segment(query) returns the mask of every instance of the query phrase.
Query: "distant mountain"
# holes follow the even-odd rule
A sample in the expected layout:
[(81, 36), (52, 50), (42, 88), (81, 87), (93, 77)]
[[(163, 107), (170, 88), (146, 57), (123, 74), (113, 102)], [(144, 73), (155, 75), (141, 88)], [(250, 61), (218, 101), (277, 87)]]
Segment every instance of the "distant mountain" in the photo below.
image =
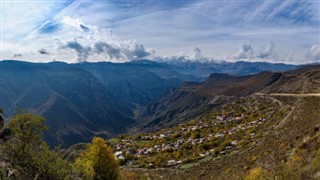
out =
[(170, 66), (156, 63), (151, 61), (133, 61), (135, 62), (123, 63), (107, 63), (103, 62), (99, 63), (86, 63), (76, 64), (75, 66), (85, 70), (91, 73), (100, 80), (103, 85), (114, 94), (116, 98), (120, 99), (134, 106), (143, 106), (147, 104), (151, 103), (161, 98), (171, 89), (179, 86), (182, 81), (189, 80), (197, 80), (197, 78), (192, 76), (186, 75), (181, 74), (173, 70)]
[(246, 61), (229, 62), (205, 61), (187, 60), (183, 58), (175, 58), (171, 59), (160, 60), (160, 61), (171, 65), (180, 68), (184, 72), (190, 73), (190, 74), (206, 78), (213, 73), (222, 73), (234, 75), (246, 75), (255, 74), (264, 71), (285, 71), (292, 70), (298, 66), (279, 63), (257, 62), (244, 62)]

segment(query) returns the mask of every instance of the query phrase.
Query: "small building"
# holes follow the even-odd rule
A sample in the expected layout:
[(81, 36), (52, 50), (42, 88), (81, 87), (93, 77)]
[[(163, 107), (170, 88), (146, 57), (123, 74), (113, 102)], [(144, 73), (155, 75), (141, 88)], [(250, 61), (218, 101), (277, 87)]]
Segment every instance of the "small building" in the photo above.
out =
[(236, 141), (237, 140), (233, 141), (232, 140), (231, 145), (235, 146), (239, 143)]
[(176, 160), (169, 160), (168, 163), (169, 167), (170, 166), (176, 165)]
[(225, 147), (225, 151), (228, 151), (232, 149), (234, 147), (230, 146), (226, 146), (228, 147)]
[(222, 121), (226, 119), (226, 116), (216, 116), (216, 120), (217, 119)]
[(122, 151), (116, 151), (114, 155), (116, 156), (114, 157), (117, 157), (121, 155), (122, 155)]

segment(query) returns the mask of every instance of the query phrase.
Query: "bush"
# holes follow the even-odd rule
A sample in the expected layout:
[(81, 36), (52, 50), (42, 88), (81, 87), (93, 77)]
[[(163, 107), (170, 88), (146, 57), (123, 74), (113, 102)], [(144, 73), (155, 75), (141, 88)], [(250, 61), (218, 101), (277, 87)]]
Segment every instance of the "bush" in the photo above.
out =
[(255, 168), (251, 169), (250, 169), (248, 174), (246, 175), (244, 179), (247, 180), (262, 180), (273, 179), (270, 176), (269, 172), (264, 169), (260, 167)]

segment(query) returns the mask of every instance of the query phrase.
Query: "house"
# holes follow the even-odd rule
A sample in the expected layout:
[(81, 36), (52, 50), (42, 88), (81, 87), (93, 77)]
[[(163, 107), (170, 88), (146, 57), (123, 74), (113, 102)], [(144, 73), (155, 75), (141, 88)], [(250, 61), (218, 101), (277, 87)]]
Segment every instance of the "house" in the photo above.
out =
[(221, 151), (220, 154), (225, 155), (226, 155), (227, 152), (225, 151)]
[(169, 160), (168, 163), (169, 166), (172, 166), (177, 164), (176, 160)]
[(226, 116), (216, 116), (216, 120), (217, 119), (222, 121), (226, 119)]
[(140, 139), (142, 140), (152, 140), (154, 138), (150, 136), (145, 136)]
[(190, 129), (193, 131), (197, 130), (199, 128), (196, 126), (194, 126)]
[(241, 123), (241, 122), (243, 118), (241, 117), (238, 117), (234, 118), (233, 122), (237, 123)]
[(214, 137), (217, 137), (215, 138), (219, 137), (223, 137), (224, 135), (224, 133), (217, 133), (217, 135), (216, 133)]
[(116, 151), (114, 155), (116, 156), (114, 157), (117, 157), (121, 155), (122, 155), (122, 151)]
[(236, 141), (237, 140), (233, 141), (232, 140), (231, 145), (235, 146), (239, 143)]
[(203, 157), (207, 156), (204, 154), (199, 154), (199, 156)]
[(125, 160), (125, 157), (122, 155), (121, 155), (116, 158), (119, 160)]
[(138, 149), (137, 151), (138, 155), (144, 155), (145, 153), (145, 149)]
[(250, 135), (252, 139), (253, 138), (255, 137), (255, 133), (251, 133)]
[(151, 154), (156, 151), (153, 149), (155, 148), (150, 148), (146, 150), (146, 153)]

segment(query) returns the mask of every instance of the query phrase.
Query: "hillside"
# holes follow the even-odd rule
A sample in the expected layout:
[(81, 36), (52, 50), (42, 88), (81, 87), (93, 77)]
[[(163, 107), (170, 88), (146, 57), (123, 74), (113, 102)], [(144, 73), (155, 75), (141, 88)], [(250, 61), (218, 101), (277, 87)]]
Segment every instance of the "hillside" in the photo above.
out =
[(304, 93), (319, 93), (320, 91), (320, 65), (316, 65), (314, 66), (308, 66), (295, 70), (289, 71), (283, 74), (279, 80), (271, 86), (262, 91), (262, 93), (293, 93), (297, 94)]
[(180, 85), (181, 81), (188, 80), (194, 80), (198, 79), (195, 77), (181, 74), (173, 70), (168, 66), (167, 66), (149, 61), (135, 61), (135, 62), (115, 64), (111, 63), (88, 63), (76, 64), (75, 66), (85, 70), (93, 74), (116, 98), (128, 103), (134, 106), (144, 106), (157, 100), (161, 98), (171, 89)]
[[(191, 154), (187, 157), (198, 155), (200, 158), (195, 161), (179, 161), (179, 156), (175, 156), (166, 155), (170, 160), (165, 163), (175, 163), (168, 168), (145, 169), (129, 168), (132, 171), (152, 179), (242, 179), (245, 177), (258, 177), (266, 179), (319, 179), (320, 175), (320, 151), (319, 147), (320, 141), (320, 124), (319, 117), (320, 97), (279, 97), (265, 96), (266, 100), (260, 99), (260, 102), (267, 105), (268, 100), (273, 101), (274, 105), (269, 106), (277, 109), (275, 114), (262, 123), (254, 129), (245, 131), (245, 136), (241, 137), (241, 131), (235, 134), (227, 135), (228, 139), (232, 141), (237, 140), (237, 144), (227, 148), (224, 143), (226, 140), (216, 147), (211, 145), (212, 149), (200, 151), (201, 154)], [(170, 131), (177, 132), (184, 132), (178, 130), (178, 125)], [(220, 138), (214, 138), (212, 142), (221, 143)], [(201, 125), (198, 120), (191, 127)], [(233, 129), (228, 126), (224, 126), (224, 130)], [(175, 150), (170, 153), (176, 155), (178, 151)], [(206, 130), (199, 130), (200, 134)], [(201, 138), (207, 138), (208, 136), (201, 136)], [(218, 152), (227, 151), (222, 153), (216, 153), (217, 149)], [(260, 124), (259, 118), (255, 118)], [(208, 147), (203, 144), (202, 148)], [(200, 121), (206, 122), (204, 119)], [(257, 96), (252, 97), (257, 99)], [(210, 119), (203, 118), (209, 121)], [(182, 152), (186, 153), (183, 149)]]
[(178, 123), (196, 116), (205, 112), (207, 112), (227, 102), (234, 97), (240, 97), (249, 95), (260, 91), (275, 82), (281, 77), (281, 73), (262, 72), (258, 74), (242, 76), (236, 76), (224, 74), (219, 74), (215, 73), (210, 75), (206, 81), (199, 83), (185, 83), (178, 89), (174, 91), (154, 105), (147, 107), (144, 111), (145, 118), (151, 121), (144, 126), (145, 129), (158, 129), (164, 127), (168, 127), (176, 123)]
[[(137, 159), (133, 158), (133, 164), (138, 162), (138, 168), (127, 165), (128, 170), (136, 173), (145, 178), (156, 179), (240, 179), (247, 178), (260, 179), (320, 179), (320, 173), (320, 123), (319, 119), (320, 111), (319, 81), (320, 66), (308, 66), (295, 70), (281, 73), (277, 79), (263, 89), (259, 88), (246, 97), (239, 97), (229, 98), (229, 102), (218, 107), (213, 108), (183, 122), (174, 121), (169, 127), (162, 123), (156, 124), (162, 127), (168, 127), (161, 130), (127, 137), (121, 137), (120, 142), (116, 143), (117, 147), (123, 147), (123, 144), (130, 144), (129, 147), (136, 147), (139, 155), (140, 149), (145, 150)], [(190, 84), (194, 89), (202, 89), (201, 83)], [(296, 81), (288, 80), (288, 76), (295, 77)], [(222, 75), (218, 78), (231, 78), (230, 76)], [(235, 91), (234, 96), (238, 96), (240, 91)], [(236, 81), (232, 86), (242, 84)], [(296, 90), (303, 88), (303, 92)], [(242, 81), (247, 85), (247, 81)], [(267, 76), (262, 75), (263, 79)], [(189, 114), (188, 110), (184, 113)]]
[(59, 68), (44, 64), (35, 64), (9, 61), (11, 62), (1, 62), (1, 102), (0, 106), (3, 108), (7, 115), (12, 115), (14, 111), (20, 108), (43, 115), (47, 119), (46, 123), (51, 127), (46, 136), (46, 140), (52, 145), (56, 145), (59, 143), (66, 145), (70, 145), (77, 142), (88, 141), (94, 135), (103, 135), (107, 137), (112, 133), (121, 132), (127, 126), (134, 123), (130, 109), (124, 107), (122, 102), (118, 100), (91, 74), (83, 70), (65, 65)]
[(253, 75), (237, 76), (225, 74), (213, 73), (204, 82), (193, 82), (185, 83), (179, 88), (173, 91), (166, 97), (154, 104), (145, 108), (141, 115), (147, 120), (150, 120), (141, 128), (147, 131), (171, 126), (197, 116), (205, 112), (207, 112), (227, 102), (230, 98), (247, 96), (257, 93), (267, 94), (276, 93), (312, 93), (319, 92), (319, 71), (320, 67), (317, 65), (312, 66), (308, 66), (285, 72), (263, 72)]

